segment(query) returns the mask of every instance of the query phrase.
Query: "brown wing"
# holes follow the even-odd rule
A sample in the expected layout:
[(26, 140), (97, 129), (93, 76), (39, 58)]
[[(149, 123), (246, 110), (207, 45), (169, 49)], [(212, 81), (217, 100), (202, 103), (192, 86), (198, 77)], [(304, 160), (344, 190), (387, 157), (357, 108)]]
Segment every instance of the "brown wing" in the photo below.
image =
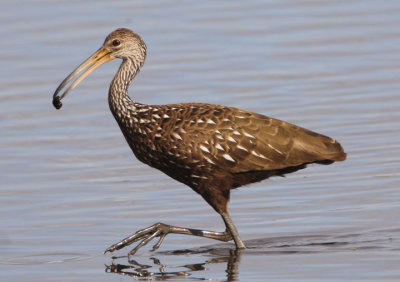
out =
[(260, 170), (272, 170), (301, 165), (305, 163), (320, 162), (330, 162), (344, 160), (346, 156), (340, 144), (335, 140), (289, 123), (254, 113), (235, 108), (201, 104), (196, 112), (195, 119), (188, 119), (184, 127), (188, 141), (192, 143), (194, 153), (200, 153), (208, 162), (233, 173)]

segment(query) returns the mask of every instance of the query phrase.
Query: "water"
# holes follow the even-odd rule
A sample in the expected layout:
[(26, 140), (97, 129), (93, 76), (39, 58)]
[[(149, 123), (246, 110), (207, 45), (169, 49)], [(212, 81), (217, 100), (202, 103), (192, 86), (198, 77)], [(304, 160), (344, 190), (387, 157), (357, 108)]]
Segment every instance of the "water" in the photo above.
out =
[[(362, 280), (400, 279), (400, 206), (399, 202), (400, 118), (400, 3), (396, 1), (218, 1), (121, 1), (3, 1), (1, 15), (0, 137), (0, 279), (6, 281), (123, 281), (141, 277), (164, 280), (238, 280), (242, 281), (331, 279)], [(133, 157), (108, 109), (106, 96), (109, 83), (120, 62), (114, 61), (98, 69), (65, 99), (63, 110), (57, 111), (51, 106), (51, 95), (64, 77), (101, 45), (109, 31), (121, 26), (133, 29), (142, 36), (148, 47), (148, 58), (130, 93), (137, 101), (152, 104), (198, 101), (236, 106), (292, 122), (338, 139), (348, 154), (348, 160), (328, 166), (313, 166), (283, 178), (274, 178), (233, 192), (230, 207), (232, 218), (249, 249), (238, 254), (231, 251), (232, 244), (170, 234), (159, 250), (153, 254), (147, 246), (128, 261), (126, 248), (115, 254), (117, 258), (102, 254), (105, 248), (137, 230), (159, 221), (175, 225), (213, 230), (223, 230), (221, 219), (199, 196), (183, 185), (140, 163)]]

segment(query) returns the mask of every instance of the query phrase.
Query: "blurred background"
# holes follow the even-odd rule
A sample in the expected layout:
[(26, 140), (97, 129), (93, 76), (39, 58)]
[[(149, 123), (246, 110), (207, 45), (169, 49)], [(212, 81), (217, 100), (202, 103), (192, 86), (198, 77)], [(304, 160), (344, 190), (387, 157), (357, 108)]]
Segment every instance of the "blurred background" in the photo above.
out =
[[(92, 281), (131, 280), (130, 276), (189, 281), (201, 279), (253, 281), (287, 279), (400, 279), (400, 176), (400, 126), (400, 2), (396, 0), (302, 1), (123, 1), (19, 1), (3, 0), (0, 15), (1, 52), (0, 61), (0, 281)], [(140, 34), (147, 45), (148, 53), (146, 63), (130, 88), (130, 96), (138, 102), (152, 104), (187, 102), (205, 102), (238, 107), (284, 120), (335, 138), (340, 141), (348, 154), (348, 160), (328, 166), (313, 166), (282, 178), (274, 178), (233, 191), (230, 204), (231, 216), (249, 249), (238, 256), (228, 252), (233, 245), (195, 237), (168, 235), (159, 251), (152, 253), (149, 247), (142, 248), (130, 263), (126, 257), (114, 259), (102, 253), (108, 246), (140, 229), (157, 222), (195, 228), (222, 231), (224, 227), (220, 217), (191, 189), (144, 165), (134, 158), (108, 108), (107, 100), (108, 86), (120, 62), (115, 60), (95, 71), (63, 101), (64, 107), (58, 111), (51, 106), (52, 95), (59, 84), (75, 67), (101, 46), (106, 35), (118, 27), (127, 27)], [(128, 248), (116, 253), (125, 256)]]

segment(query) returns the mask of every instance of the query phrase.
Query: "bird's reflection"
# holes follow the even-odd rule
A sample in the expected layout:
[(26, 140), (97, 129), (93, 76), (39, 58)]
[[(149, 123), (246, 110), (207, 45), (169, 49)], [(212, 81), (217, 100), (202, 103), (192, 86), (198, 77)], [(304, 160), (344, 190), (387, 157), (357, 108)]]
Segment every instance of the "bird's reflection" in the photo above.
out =
[[(132, 260), (126, 256), (122, 257), (113, 257), (112, 263), (106, 266), (106, 272), (130, 276), (138, 278), (161, 280), (175, 279), (185, 276), (190, 276), (190, 279), (207, 280), (211, 277), (203, 277), (210, 274), (207, 266), (213, 264), (227, 264), (224, 266), (227, 281), (235, 281), (239, 280), (239, 273), (238, 269), (242, 255), (251, 256), (260, 256), (273, 255), (281, 258), (279, 255), (321, 253), (354, 250), (355, 247), (369, 245), (373, 242), (369, 237), (364, 238), (359, 234), (341, 234), (338, 236), (329, 234), (304, 235), (272, 237), (255, 239), (246, 241), (247, 250), (234, 250), (229, 248), (233, 245), (225, 244), (216, 244), (199, 248), (160, 252), (156, 252), (157, 256), (150, 259), (146, 258), (146, 263), (141, 262), (144, 258)], [(182, 257), (190, 259), (194, 259), (198, 258), (203, 260), (197, 263), (177, 263)], [(375, 242), (380, 245), (379, 238)], [(170, 265), (173, 261), (176, 265)]]
[[(113, 257), (113, 261), (110, 265), (106, 265), (105, 271), (108, 273), (117, 273), (117, 274), (130, 276), (138, 278), (149, 278), (157, 280), (166, 280), (186, 276), (191, 276), (194, 272), (207, 270), (205, 265), (226, 263), (226, 275), (227, 281), (236, 281), (238, 276), (238, 266), (240, 262), (241, 254), (241, 250), (227, 250), (226, 254), (213, 254), (214, 258), (197, 263), (180, 265), (181, 266), (170, 266), (167, 264), (162, 263), (160, 259), (155, 257), (150, 257), (151, 264), (140, 263), (139, 259), (132, 259), (125, 256), (123, 257)], [(175, 255), (181, 255), (191, 253), (194, 251), (186, 250), (169, 253)], [(206, 277), (202, 277), (196, 278), (192, 277), (192, 278), (202, 280), (206, 279)], [(212, 254), (214, 250), (208, 250), (208, 254)], [(124, 260), (123, 263), (117, 263), (118, 260)], [(195, 253), (204, 253), (207, 251), (203, 251)]]

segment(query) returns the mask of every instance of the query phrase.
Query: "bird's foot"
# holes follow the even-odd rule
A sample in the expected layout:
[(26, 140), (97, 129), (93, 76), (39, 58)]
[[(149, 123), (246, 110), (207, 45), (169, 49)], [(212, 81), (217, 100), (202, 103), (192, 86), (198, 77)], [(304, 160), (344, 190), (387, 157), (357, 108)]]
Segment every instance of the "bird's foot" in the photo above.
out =
[(156, 223), (156, 224), (138, 231), (132, 235), (128, 237), (113, 245), (106, 249), (104, 253), (111, 252), (121, 249), (134, 243), (138, 241), (141, 241), (137, 246), (128, 253), (128, 255), (134, 255), (140, 248), (144, 246), (149, 242), (156, 237), (160, 237), (157, 243), (153, 247), (152, 252), (158, 249), (163, 241), (165, 237), (171, 230), (171, 226), (166, 224), (160, 223)]

